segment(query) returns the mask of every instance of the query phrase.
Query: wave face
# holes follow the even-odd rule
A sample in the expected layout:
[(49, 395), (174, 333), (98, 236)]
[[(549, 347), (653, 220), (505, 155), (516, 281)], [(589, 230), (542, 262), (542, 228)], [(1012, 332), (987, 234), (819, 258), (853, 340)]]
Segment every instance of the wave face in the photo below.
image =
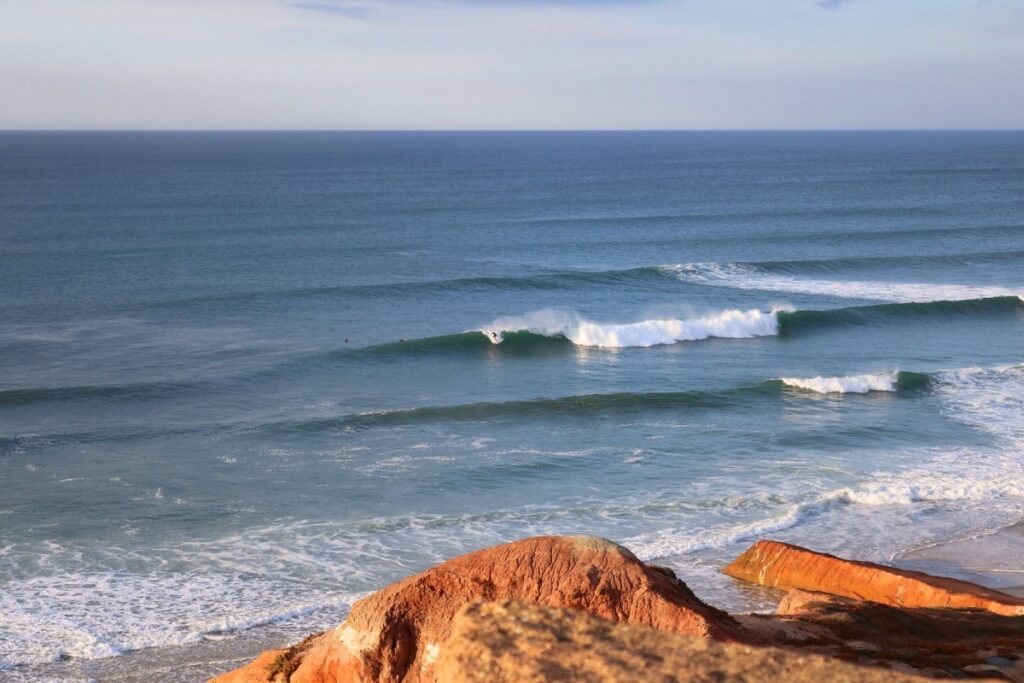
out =
[(687, 319), (656, 319), (624, 324), (603, 324), (584, 320), (575, 314), (552, 310), (543, 310), (520, 317), (499, 318), (482, 329), (483, 334), (495, 344), (503, 343), (507, 335), (525, 332), (551, 337), (563, 337), (578, 346), (612, 348), (646, 347), (712, 338), (729, 338), (734, 339), (778, 335), (777, 311), (767, 312), (752, 310), (728, 310)]
[(670, 273), (687, 283), (735, 289), (884, 301), (902, 303), (973, 300), (999, 297), (1018, 297), (1022, 292), (1002, 287), (943, 284), (888, 282), (882, 281), (847, 281), (800, 278), (768, 271), (751, 264), (731, 263), (697, 263), (668, 265), (662, 267), (665, 272)]

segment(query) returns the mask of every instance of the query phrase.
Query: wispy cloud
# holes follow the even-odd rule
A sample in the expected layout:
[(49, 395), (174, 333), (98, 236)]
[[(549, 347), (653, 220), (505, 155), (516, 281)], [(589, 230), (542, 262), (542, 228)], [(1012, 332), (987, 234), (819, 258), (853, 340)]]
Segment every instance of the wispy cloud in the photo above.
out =
[[(442, 6), (475, 5), (496, 5), (530, 7), (549, 5), (556, 6), (595, 7), (601, 6), (654, 4), (659, 0), (443, 0), (435, 4)], [(329, 0), (303, 0), (288, 3), (293, 8), (357, 18), (365, 18), (373, 13), (373, 9), (365, 4), (350, 4), (340, 0), (336, 2)], [(376, 0), (375, 4), (382, 7), (386, 6), (419, 5), (426, 4), (421, 0)]]
[(818, 0), (817, 5), (825, 9), (837, 9), (843, 5), (848, 3), (852, 0)]
[(361, 19), (367, 18), (370, 14), (370, 10), (367, 6), (361, 5), (344, 5), (327, 2), (292, 2), (291, 7), (298, 9), (337, 15), (350, 18)]

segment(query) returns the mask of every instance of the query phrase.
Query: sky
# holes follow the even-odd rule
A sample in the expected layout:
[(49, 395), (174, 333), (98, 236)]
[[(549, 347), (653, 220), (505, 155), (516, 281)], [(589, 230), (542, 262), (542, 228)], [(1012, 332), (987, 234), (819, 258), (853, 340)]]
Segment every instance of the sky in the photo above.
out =
[(1024, 128), (1024, 0), (0, 0), (0, 129), (841, 129)]

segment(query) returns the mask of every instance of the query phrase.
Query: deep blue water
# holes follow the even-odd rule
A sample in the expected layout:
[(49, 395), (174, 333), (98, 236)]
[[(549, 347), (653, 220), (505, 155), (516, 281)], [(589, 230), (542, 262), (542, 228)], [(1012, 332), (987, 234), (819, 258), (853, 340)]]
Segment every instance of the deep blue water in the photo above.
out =
[(30, 678), (62, 654), (74, 658), (57, 669), (141, 648), (250, 637), (269, 622), (301, 634), (339, 621), (354, 597), (457, 553), (535, 533), (584, 532), (607, 536), (676, 570), (701, 596), (731, 609), (763, 607), (763, 595), (741, 592), (716, 570), (754, 538), (769, 536), (882, 561), (911, 546), (994, 528), (1024, 514), (1024, 133), (891, 133), (5, 133), (0, 136), (0, 609), (0, 664)]

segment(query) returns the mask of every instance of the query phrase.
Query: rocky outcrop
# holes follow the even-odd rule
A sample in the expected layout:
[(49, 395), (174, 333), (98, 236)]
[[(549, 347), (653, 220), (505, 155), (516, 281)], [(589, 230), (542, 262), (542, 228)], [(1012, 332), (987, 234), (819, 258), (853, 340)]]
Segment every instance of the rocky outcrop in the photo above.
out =
[(220, 683), (252, 683), (278, 680), (296, 683), (334, 683), (364, 681), (404, 681), (410, 683), (434, 681), (436, 661), (451, 632), (453, 616), (463, 607), (474, 602), (513, 599), (547, 606), (575, 608), (604, 619), (654, 628), (666, 633), (739, 641), (750, 636), (728, 615), (703, 603), (667, 569), (645, 565), (626, 549), (611, 542), (593, 537), (572, 537), (537, 537), (470, 553), (392, 585), (356, 603), (347, 619), (337, 628), (307, 639), (293, 648), (266, 653), (242, 669), (214, 679)]
[(908, 609), (820, 593), (794, 590), (782, 600), (775, 615), (746, 615), (738, 618), (751, 630), (759, 632), (765, 641), (777, 645), (862, 663), (900, 667), (936, 677), (967, 678), (985, 669), (989, 674), (1024, 682), (1024, 618), (1002, 616), (979, 610), (922, 608)]
[(392, 585), (356, 603), (344, 624), (285, 649), (268, 651), (243, 668), (213, 679), (219, 683), (310, 683), (587, 680), (606, 681), (675, 680), (749, 682), (774, 680), (905, 681), (916, 675), (947, 678), (992, 677), (1024, 682), (1024, 601), (969, 583), (862, 562), (853, 562), (780, 543), (758, 542), (727, 568), (729, 574), (779, 588), (791, 588), (774, 615), (728, 615), (701, 602), (670, 570), (642, 563), (626, 549), (603, 539), (583, 537), (537, 537), (464, 555)]
[(1005, 616), (1024, 616), (1024, 599), (962, 581), (865, 562), (848, 560), (775, 541), (758, 541), (722, 571), (733, 577), (784, 590), (801, 589), (894, 606), (914, 608), (979, 609)]
[(669, 634), (642, 627), (610, 622), (577, 611), (511, 602), (473, 604), (462, 609), (454, 619), (451, 636), (442, 649), (437, 667), (437, 681), (445, 683), (540, 683), (550, 681), (573, 681), (601, 683), (634, 683), (664, 681), (759, 683), (763, 682), (816, 683), (827, 680), (836, 683), (916, 683), (925, 679), (884, 668), (872, 668), (834, 661), (826, 657), (772, 648), (761, 648)]

